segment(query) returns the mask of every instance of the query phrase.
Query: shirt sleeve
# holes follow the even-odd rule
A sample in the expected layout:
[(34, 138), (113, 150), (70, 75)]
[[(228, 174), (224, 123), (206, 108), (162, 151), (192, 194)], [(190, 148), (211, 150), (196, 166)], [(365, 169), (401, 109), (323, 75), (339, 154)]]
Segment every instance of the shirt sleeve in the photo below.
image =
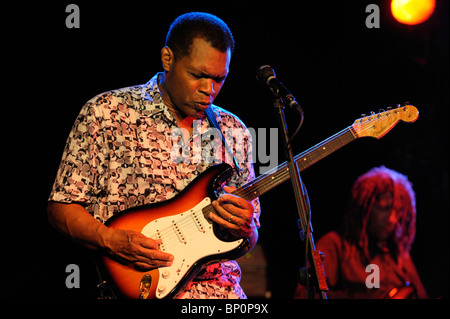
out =
[(93, 99), (84, 106), (76, 120), (68, 137), (61, 161), (52, 190), (49, 197), (49, 201), (53, 201), (67, 203), (71, 203), (75, 202), (87, 206), (91, 205), (93, 198), (97, 196), (101, 191), (100, 181), (106, 160), (103, 147), (104, 139), (100, 132), (99, 117), (99, 109)]

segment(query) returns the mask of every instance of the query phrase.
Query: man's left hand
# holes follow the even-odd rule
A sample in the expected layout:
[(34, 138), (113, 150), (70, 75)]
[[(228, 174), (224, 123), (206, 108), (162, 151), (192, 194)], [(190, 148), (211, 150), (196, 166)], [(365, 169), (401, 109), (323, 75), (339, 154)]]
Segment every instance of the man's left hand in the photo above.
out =
[(210, 213), (209, 218), (229, 231), (228, 232), (235, 238), (243, 238), (253, 239), (257, 233), (256, 225), (253, 218), (254, 206), (242, 198), (229, 194), (235, 190), (235, 187), (224, 186), (224, 190), (226, 193), (218, 199), (212, 202), (212, 204), (215, 210), (215, 213)]

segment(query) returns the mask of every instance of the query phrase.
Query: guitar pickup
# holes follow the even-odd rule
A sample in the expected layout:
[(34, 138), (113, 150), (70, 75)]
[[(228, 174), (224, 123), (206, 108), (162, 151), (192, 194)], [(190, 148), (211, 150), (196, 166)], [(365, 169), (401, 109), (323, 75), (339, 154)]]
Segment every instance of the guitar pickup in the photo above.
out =
[(185, 238), (184, 234), (178, 225), (175, 221), (172, 221), (172, 228), (176, 234), (181, 243), (186, 244), (187, 242)]
[[(162, 239), (161, 231), (157, 230), (155, 236), (154, 235), (153, 239)], [(166, 250), (166, 246), (165, 248), (164, 242), (161, 242), (158, 247), (160, 251), (161, 251), (165, 252)]]
[(202, 222), (197, 211), (192, 211), (191, 217), (192, 217), (194, 223), (197, 227), (200, 232), (205, 233), (206, 231)]

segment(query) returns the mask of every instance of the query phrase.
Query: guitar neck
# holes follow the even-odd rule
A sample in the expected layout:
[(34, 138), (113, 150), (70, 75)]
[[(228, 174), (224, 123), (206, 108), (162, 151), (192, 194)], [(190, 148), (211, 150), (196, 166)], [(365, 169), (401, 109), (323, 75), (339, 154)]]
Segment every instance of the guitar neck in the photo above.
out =
[[(299, 171), (302, 171), (349, 143), (358, 138), (351, 125), (345, 129), (339, 132), (327, 139), (294, 157), (294, 159), (297, 164)], [(284, 162), (275, 168), (247, 183), (234, 191), (233, 194), (243, 198), (248, 201), (252, 200), (260, 196), (281, 184), (290, 178), (288, 163)]]

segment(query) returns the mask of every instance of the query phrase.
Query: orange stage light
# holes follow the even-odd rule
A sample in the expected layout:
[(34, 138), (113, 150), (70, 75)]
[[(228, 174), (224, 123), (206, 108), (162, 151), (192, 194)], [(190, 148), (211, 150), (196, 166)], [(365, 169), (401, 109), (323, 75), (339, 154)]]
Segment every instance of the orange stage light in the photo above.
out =
[(391, 11), (395, 19), (401, 23), (411, 25), (415, 25), (421, 23), (425, 21), (430, 17), (434, 10), (435, 6), (435, 0), (392, 0), (391, 5)]

